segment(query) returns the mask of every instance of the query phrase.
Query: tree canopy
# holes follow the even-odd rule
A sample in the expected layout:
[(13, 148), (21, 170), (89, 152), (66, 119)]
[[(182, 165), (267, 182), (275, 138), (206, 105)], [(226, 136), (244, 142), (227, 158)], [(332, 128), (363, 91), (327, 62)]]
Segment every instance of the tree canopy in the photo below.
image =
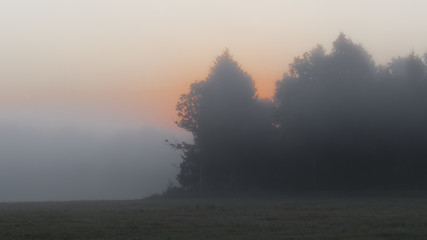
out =
[(258, 98), (253, 80), (232, 57), (227, 50), (216, 59), (206, 79), (192, 84), (188, 93), (182, 95), (177, 104), (178, 120), (177, 125), (193, 134), (194, 143), (180, 145), (183, 153), (178, 180), (185, 190), (248, 191), (256, 189), (266, 189), (275, 191), (386, 188), (427, 188), (427, 150), (423, 147), (427, 139), (427, 64), (427, 54), (421, 57), (412, 52), (406, 56), (394, 58), (387, 65), (376, 65), (371, 55), (360, 45), (341, 33), (332, 44), (332, 49), (329, 53), (320, 45), (294, 59), (284, 77), (276, 83), (276, 91), (272, 100)]

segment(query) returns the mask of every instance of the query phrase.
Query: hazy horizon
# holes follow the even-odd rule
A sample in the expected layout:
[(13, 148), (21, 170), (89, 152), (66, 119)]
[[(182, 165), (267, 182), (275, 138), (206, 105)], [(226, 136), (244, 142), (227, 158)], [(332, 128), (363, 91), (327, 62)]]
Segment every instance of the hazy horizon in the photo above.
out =
[(174, 176), (178, 170), (176, 166), (179, 162), (179, 152), (172, 149), (165, 143), (165, 139), (189, 141), (188, 135), (175, 129), (140, 124), (133, 122), (121, 120), (113, 116), (103, 115), (102, 117), (81, 111), (61, 111), (49, 109), (21, 109), (12, 111), (0, 111), (0, 202), (9, 201), (42, 201), (65, 200), (88, 200), (139, 199), (161, 191), (167, 187), (169, 181), (175, 182)]

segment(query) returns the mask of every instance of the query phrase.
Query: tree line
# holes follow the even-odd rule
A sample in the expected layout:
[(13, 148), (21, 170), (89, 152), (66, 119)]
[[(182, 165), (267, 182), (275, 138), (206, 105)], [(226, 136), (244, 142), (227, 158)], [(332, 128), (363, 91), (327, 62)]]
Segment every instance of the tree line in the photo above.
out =
[(275, 96), (271, 99), (259, 99), (253, 80), (232, 57), (227, 50), (216, 59), (206, 79), (192, 83), (189, 92), (181, 95), (176, 107), (178, 114), (177, 125), (191, 133), (194, 139), (192, 143), (171, 143), (171, 146), (183, 151), (177, 179), (184, 190), (191, 191), (245, 191), (268, 190), (275, 191), (389, 189), (426, 189), (427, 183), (427, 54), (421, 57), (412, 52), (406, 56), (394, 58), (386, 65), (376, 65), (372, 57), (364, 48), (341, 33), (333, 43), (332, 49), (328, 54), (320, 44), (292, 61), (287, 72), (276, 84)]

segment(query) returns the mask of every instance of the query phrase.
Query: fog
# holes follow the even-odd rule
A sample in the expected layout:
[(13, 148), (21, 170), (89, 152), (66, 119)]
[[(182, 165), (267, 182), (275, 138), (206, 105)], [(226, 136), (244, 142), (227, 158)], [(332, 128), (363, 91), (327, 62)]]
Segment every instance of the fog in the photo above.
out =
[[(213, 166), (217, 163), (215, 159), (223, 160), (222, 166), (212, 170), (206, 181), (242, 189), (289, 185), (288, 189), (303, 187), (310, 189), (343, 182), (340, 175), (331, 176), (330, 172), (343, 173), (341, 166), (353, 174), (352, 166), (375, 165), (373, 169), (388, 176), (376, 174), (375, 179), (404, 179), (403, 183), (414, 187), (427, 186), (427, 181), (417, 159), (401, 163), (413, 172), (407, 171), (399, 165), (413, 149), (401, 147), (408, 143), (397, 130), (411, 126), (413, 132), (422, 128), (422, 134), (406, 135), (407, 140), (427, 136), (427, 131), (422, 124), (427, 117), (422, 110), (427, 102), (422, 91), (427, 88), (427, 58), (421, 57), (426, 51), (427, 33), (424, 29), (426, 1), (346, 1), (223, 1), (202, 2), (193, 0), (178, 1), (30, 1), (0, 1), (1, 45), (0, 76), (0, 201), (25, 201), (141, 198), (165, 189), (169, 181), (189, 181), (187, 188), (198, 189), (202, 182), (200, 146), (211, 155)], [(225, 48), (229, 48), (239, 62), (227, 61), (232, 71), (218, 71), (209, 78), (212, 59)], [(343, 164), (336, 169), (334, 161), (341, 158), (335, 149), (336, 143), (343, 143), (341, 135), (347, 136), (349, 149), (357, 153), (365, 162), (359, 161), (355, 154), (349, 154), (356, 165)], [(342, 36), (345, 51), (339, 51), (331, 42), (341, 30), (355, 39), (356, 45)], [(378, 142), (356, 135), (364, 131), (350, 127), (361, 121), (365, 132), (378, 136)], [(407, 60), (416, 71), (406, 71)], [(201, 142), (192, 145), (191, 134)], [(309, 50), (317, 44), (324, 46), (316, 51)], [(362, 140), (354, 142), (352, 136), (359, 136)], [(180, 173), (175, 166), (184, 163)], [(322, 160), (314, 164), (313, 155)], [(420, 146), (420, 156), (427, 156)], [(401, 139), (393, 144), (390, 139)]]
[(175, 139), (184, 140), (187, 135), (175, 129), (164, 127), (142, 125), (137, 122), (118, 118), (110, 114), (93, 113), (79, 109), (36, 108), (2, 110), (0, 114), (0, 201), (26, 201), (71, 200), (121, 199), (133, 199), (145, 197), (151, 194), (160, 192), (165, 189), (169, 181), (174, 181), (177, 170), (176, 164), (179, 159), (179, 152), (170, 148), (165, 143), (165, 139)]

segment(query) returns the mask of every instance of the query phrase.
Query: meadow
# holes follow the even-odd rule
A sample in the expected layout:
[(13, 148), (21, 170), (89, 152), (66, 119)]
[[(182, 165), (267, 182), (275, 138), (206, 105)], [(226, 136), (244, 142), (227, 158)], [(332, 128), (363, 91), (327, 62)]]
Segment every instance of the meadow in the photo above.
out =
[(123, 201), (87, 201), (8, 203), (0, 203), (0, 240), (37, 239), (92, 239), (131, 240), (142, 239), (146, 240), (179, 239), (287, 239), (317, 239), (427, 239), (427, 194), (423, 192), (378, 193), (358, 193), (334, 194), (331, 193), (299, 194), (283, 196), (263, 196), (255, 197), (241, 196), (208, 198), (204, 197), (170, 198), (158, 198)]

